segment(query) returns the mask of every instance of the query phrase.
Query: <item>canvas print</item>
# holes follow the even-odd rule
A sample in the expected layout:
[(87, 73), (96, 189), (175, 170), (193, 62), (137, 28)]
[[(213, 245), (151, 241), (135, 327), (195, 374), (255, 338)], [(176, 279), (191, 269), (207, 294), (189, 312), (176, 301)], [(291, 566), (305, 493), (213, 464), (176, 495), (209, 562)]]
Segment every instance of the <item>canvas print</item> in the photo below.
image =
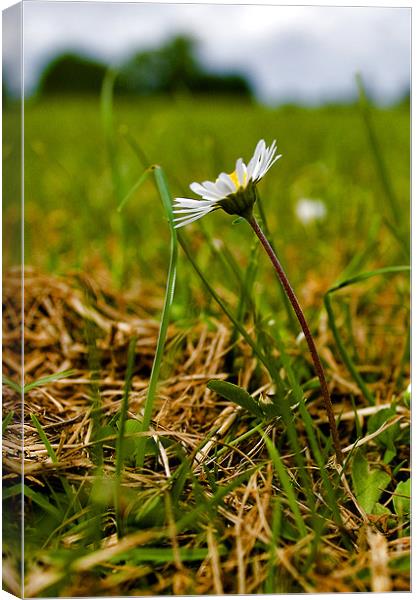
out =
[(410, 591), (410, 87), (411, 9), (405, 6), (379, 7), (61, 2), (34, 0), (13, 5), (3, 15), (3, 589), (20, 598), (67, 597), (326, 593)]

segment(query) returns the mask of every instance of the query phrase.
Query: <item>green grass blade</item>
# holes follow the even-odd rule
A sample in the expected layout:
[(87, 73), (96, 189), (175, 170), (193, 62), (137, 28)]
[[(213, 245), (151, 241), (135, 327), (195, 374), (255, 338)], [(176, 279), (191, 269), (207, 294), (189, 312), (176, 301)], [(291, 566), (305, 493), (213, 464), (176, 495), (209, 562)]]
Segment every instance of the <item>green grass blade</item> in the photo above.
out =
[[(160, 166), (154, 166), (152, 169), (154, 175), (156, 186), (169, 222), (170, 232), (170, 255), (166, 287), (164, 303), (162, 312), (155, 356), (153, 362), (149, 384), (146, 398), (142, 423), (142, 432), (148, 431), (150, 425), (158, 380), (163, 356), (164, 348), (170, 317), (170, 312), (174, 296), (176, 276), (176, 268), (178, 252), (178, 247), (176, 231), (173, 221), (172, 200), (164, 173)], [(143, 467), (145, 451), (146, 438), (139, 439), (136, 455), (136, 463), (139, 468)]]
[(23, 487), (23, 492), (25, 496), (30, 499), (36, 504), (41, 507), (44, 511), (52, 515), (55, 519), (61, 520), (62, 516), (61, 512), (46, 499), (44, 495), (40, 493), (33, 490), (24, 484)]
[[(47, 451), (48, 455), (53, 463), (58, 463), (58, 459), (55, 452), (50, 443), (43, 429), (41, 424), (37, 418), (35, 414), (30, 414), (31, 420), (36, 429), (39, 436), (45, 447)], [(64, 490), (70, 502), (73, 497), (73, 492), (68, 482), (65, 477), (59, 477)]]
[(324, 295), (324, 304), (328, 317), (328, 323), (331, 330), (338, 350), (343, 362), (358, 386), (367, 401), (369, 405), (375, 405), (375, 399), (356, 367), (347, 350), (337, 327), (334, 312), (332, 307), (330, 294), (329, 292)]
[(129, 395), (131, 390), (134, 365), (136, 350), (137, 337), (133, 337), (129, 342), (127, 362), (124, 391), (121, 405), (120, 414), (119, 426), (116, 443), (116, 456), (115, 477), (116, 481), (115, 490), (115, 507), (118, 535), (122, 535), (122, 527), (119, 508), (119, 502), (121, 491), (120, 483), (123, 466), (123, 458), (125, 425), (127, 417), (129, 399)]
[(119, 205), (117, 209), (118, 212), (120, 212), (131, 197), (140, 187), (144, 182), (146, 180), (150, 173), (150, 169), (146, 169), (129, 191)]
[(189, 247), (184, 235), (179, 233), (178, 239), (188, 259), (202, 282), (218, 305), (245, 340), (252, 349), (254, 353), (270, 373), (274, 376), (276, 373), (276, 369), (272, 363), (267, 358), (254, 340), (250, 336), (242, 325), (236, 318), (211, 285), (197, 264)]
[(308, 533), (299, 508), (292, 483), (287, 473), (286, 468), (281, 458), (278, 450), (267, 435), (261, 430), (261, 435), (266, 445), (270, 457), (274, 465), (275, 470), (284, 490), (285, 494), (287, 497), (288, 504), (293, 514), (296, 525), (300, 534), (300, 538), (304, 538)]
[(390, 178), (382, 153), (375, 131), (371, 116), (369, 103), (361, 76), (358, 72), (356, 79), (360, 100), (359, 105), (375, 162), (376, 167), (386, 196), (389, 203), (393, 219), (397, 225), (400, 223), (400, 211)]
[(14, 415), (14, 411), (13, 410), (9, 412), (3, 420), (2, 423), (2, 434), (3, 436), (8, 426), (12, 420)]
[(388, 274), (392, 274), (410, 271), (410, 266), (406, 265), (400, 265), (398, 266), (384, 267), (367, 272), (358, 274), (347, 279), (331, 287), (326, 293), (330, 294), (338, 290), (348, 286), (359, 282), (364, 281), (375, 276)]
[(248, 392), (240, 387), (229, 382), (217, 380), (210, 380), (207, 384), (208, 388), (224, 398), (239, 405), (257, 417), (262, 419), (264, 416), (260, 407)]
[(9, 487), (3, 486), (2, 495), (2, 499), (3, 501), (7, 499), (8, 498), (22, 494), (22, 483), (20, 482), (18, 483), (13, 485)]
[(195, 525), (197, 518), (201, 512), (206, 512), (210, 508), (218, 506), (226, 496), (240, 485), (247, 481), (254, 472), (262, 468), (263, 464), (259, 464), (254, 467), (250, 468), (240, 475), (234, 478), (230, 484), (219, 487), (218, 491), (211, 497), (207, 503), (202, 502), (195, 508), (185, 515), (178, 521), (175, 524), (175, 530), (179, 533), (194, 523)]
[(313, 421), (305, 405), (304, 397), (302, 398), (299, 404), (299, 411), (304, 423), (309, 442), (316, 462), (319, 468), (322, 480), (327, 496), (327, 500), (333, 512), (333, 517), (338, 524), (338, 525), (342, 525), (342, 521), (333, 486), (328, 475), (325, 465), (325, 457), (326, 455), (319, 446), (318, 440), (315, 431)]
[(36, 429), (38, 434), (46, 449), (49, 456), (53, 463), (57, 463), (58, 461), (56, 454), (43, 430), (42, 426), (37, 418), (35, 414), (30, 414), (31, 420)]
[(409, 266), (400, 265), (398, 266), (386, 267), (363, 273), (357, 275), (349, 278), (331, 287), (326, 293), (324, 297), (324, 303), (327, 313), (329, 326), (331, 330), (337, 347), (341, 357), (345, 365), (369, 404), (375, 405), (375, 400), (373, 395), (368, 388), (365, 382), (356, 367), (347, 350), (336, 325), (335, 317), (331, 301), (331, 294), (339, 290), (366, 280), (375, 276), (405, 272), (410, 270)]
[(113, 101), (114, 86), (117, 75), (117, 71), (111, 68), (107, 70), (103, 80), (100, 99), (102, 120), (106, 143), (111, 169), (114, 192), (116, 197), (120, 202), (122, 198), (121, 193), (122, 186), (116, 146), (114, 136)]
[(265, 594), (272, 594), (276, 592), (277, 568), (276, 570), (277, 556), (276, 549), (277, 545), (277, 541), (280, 536), (282, 524), (283, 514), (280, 499), (276, 496), (273, 500), (272, 523), (271, 531), (272, 535), (268, 551), (269, 552), (268, 569), (267, 576), (265, 582)]
[[(135, 548), (127, 553), (118, 555), (115, 561), (128, 561), (128, 564), (133, 564), (146, 562), (161, 563), (167, 563), (175, 561), (177, 555), (172, 548), (148, 547), (144, 548)], [(207, 558), (208, 554), (208, 548), (183, 548), (179, 547), (177, 550), (180, 560), (186, 562), (199, 561), (199, 562)], [(219, 547), (219, 555), (223, 556), (227, 554), (227, 549), (224, 547)]]
[[(286, 433), (292, 449), (294, 453), (294, 457), (300, 474), (303, 485), (303, 489), (310, 509), (313, 515), (316, 513), (313, 489), (313, 482), (306, 469), (305, 458), (298, 437), (295, 421), (295, 417), (291, 408), (289, 398), (284, 394), (280, 404), (280, 412), (286, 426)], [(294, 399), (298, 405), (303, 402), (303, 392), (295, 374), (278, 330), (276, 330), (276, 339), (281, 361), (289, 380)]]
[(55, 382), (73, 375), (75, 371), (73, 370), (65, 370), (51, 375), (40, 378), (33, 382), (29, 383), (24, 386), (24, 393), (25, 393), (35, 388), (37, 388), (49, 383)]
[(6, 385), (19, 394), (21, 394), (22, 390), (21, 385), (3, 374), (2, 377), (2, 381), (3, 385)]
[[(299, 335), (299, 326), (290, 302), (280, 281), (279, 278), (275, 278), (278, 288), (287, 316), (288, 323), (292, 331), (295, 335)], [(257, 203), (264, 232), (267, 239), (276, 255), (279, 256), (279, 254), (276, 250), (270, 231), (265, 211), (264, 211), (262, 198), (257, 190)]]

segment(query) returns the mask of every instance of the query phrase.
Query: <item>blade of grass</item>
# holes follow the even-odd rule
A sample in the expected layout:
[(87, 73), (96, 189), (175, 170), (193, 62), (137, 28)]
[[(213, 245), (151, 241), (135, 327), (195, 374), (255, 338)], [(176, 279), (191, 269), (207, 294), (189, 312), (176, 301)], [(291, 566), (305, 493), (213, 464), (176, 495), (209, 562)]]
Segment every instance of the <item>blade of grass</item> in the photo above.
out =
[(232, 482), (228, 485), (219, 487), (218, 491), (209, 499), (207, 503), (201, 503), (175, 523), (177, 533), (179, 533), (190, 526), (197, 523), (197, 518), (201, 512), (207, 513), (208, 508), (217, 507), (228, 494), (246, 481), (257, 470), (261, 469), (264, 463), (260, 463), (254, 467), (252, 467), (240, 475), (234, 478)]
[(43, 494), (40, 493), (33, 490), (24, 484), (23, 489), (24, 496), (30, 499), (39, 506), (46, 512), (50, 514), (59, 521), (62, 517), (62, 513), (45, 498)]
[(267, 358), (254, 340), (250, 336), (242, 325), (236, 318), (211, 285), (197, 264), (194, 258), (184, 235), (180, 232), (178, 236), (180, 244), (192, 266), (202, 282), (218, 305), (245, 340), (252, 349), (254, 353), (270, 373), (274, 375), (276, 374), (276, 368)]
[(277, 555), (276, 551), (277, 541), (280, 536), (283, 516), (280, 499), (276, 496), (273, 500), (273, 511), (271, 533), (271, 540), (269, 546), (269, 555), (267, 576), (265, 582), (265, 594), (273, 594), (276, 590), (276, 583), (277, 573), (276, 569)]
[[(115, 69), (109, 68), (106, 73), (103, 80), (100, 99), (102, 121), (104, 133), (106, 149), (111, 172), (112, 180), (113, 193), (117, 206), (120, 206), (125, 196), (123, 180), (115, 134), (114, 121), (114, 86), (118, 73)], [(128, 224), (125, 218), (120, 215), (116, 215), (115, 226), (118, 235), (121, 241), (121, 250), (117, 255), (112, 257), (112, 270), (115, 278), (119, 285), (123, 284), (127, 272), (129, 240), (128, 229)]]
[(51, 375), (40, 378), (33, 382), (29, 383), (24, 386), (24, 393), (25, 393), (33, 389), (55, 381), (59, 381), (61, 379), (69, 377), (73, 375), (75, 371), (73, 370), (65, 370)]
[[(291, 330), (297, 336), (299, 333), (299, 327), (295, 316), (294, 315), (291, 305), (287, 296), (278, 279), (277, 281), (278, 289), (286, 311), (287, 315), (288, 322)], [(277, 254), (267, 221), (266, 214), (263, 207), (263, 202), (257, 190), (257, 204), (261, 220), (266, 237), (272, 248), (275, 253)]]
[(397, 226), (400, 224), (400, 212), (397, 199), (394, 193), (390, 177), (388, 173), (372, 121), (370, 110), (370, 106), (361, 75), (357, 72), (356, 80), (359, 96), (359, 105), (370, 145), (382, 186), (390, 206), (392, 216)]
[(326, 455), (320, 447), (315, 431), (313, 421), (306, 407), (304, 398), (301, 398), (299, 405), (299, 410), (305, 426), (306, 431), (315, 460), (319, 468), (321, 476), (327, 495), (327, 500), (331, 508), (335, 522), (339, 525), (342, 525), (342, 520), (333, 487), (325, 467), (326, 461)]
[[(58, 459), (56, 454), (49, 441), (43, 429), (41, 424), (35, 414), (32, 413), (30, 416), (32, 422), (35, 427), (40, 438), (44, 445), (51, 460), (54, 464), (58, 463)], [(61, 476), (59, 478), (66, 494), (70, 503), (74, 497), (73, 491), (70, 485), (65, 477)]]
[(56, 454), (49, 441), (40, 423), (35, 414), (30, 415), (31, 420), (37, 431), (37, 432), (47, 451), (48, 455), (53, 463), (57, 463), (58, 461)]
[(390, 274), (405, 272), (410, 270), (410, 266), (394, 266), (390, 267), (386, 267), (363, 273), (356, 275), (336, 284), (329, 289), (324, 296), (324, 303), (327, 313), (329, 326), (331, 330), (337, 347), (341, 357), (345, 365), (369, 404), (375, 405), (375, 400), (373, 395), (368, 388), (365, 382), (356, 367), (347, 350), (336, 325), (335, 317), (331, 301), (331, 296), (334, 292), (376, 276)]
[(292, 513), (301, 538), (307, 537), (307, 529), (303, 520), (297, 501), (292, 483), (287, 473), (286, 468), (277, 449), (265, 432), (260, 431), (261, 436), (265, 443), (270, 457), (274, 465), (275, 470), (284, 490), (290, 509)]
[(9, 412), (3, 420), (2, 423), (2, 434), (3, 436), (8, 426), (12, 420), (14, 415), (14, 411), (13, 410)]
[(121, 476), (123, 465), (123, 458), (125, 425), (127, 417), (129, 399), (129, 395), (131, 390), (136, 348), (137, 337), (133, 337), (129, 342), (124, 390), (120, 412), (119, 425), (116, 443), (115, 490), (115, 502), (116, 521), (118, 537), (122, 536), (122, 526), (120, 512)]
[[(176, 267), (178, 252), (177, 236), (173, 221), (172, 201), (167, 182), (163, 171), (161, 167), (156, 165), (152, 167), (156, 185), (159, 194), (163, 205), (164, 210), (167, 216), (170, 230), (170, 256), (164, 302), (161, 318), (156, 350), (151, 372), (142, 421), (142, 432), (148, 431), (150, 425), (158, 380), (163, 356), (164, 348), (170, 317), (170, 312), (174, 296), (176, 276)], [(136, 453), (136, 463), (139, 469), (143, 466), (145, 454), (146, 439), (144, 438), (139, 440)]]
[(114, 135), (113, 100), (114, 85), (117, 75), (117, 71), (109, 67), (106, 73), (103, 80), (100, 99), (102, 120), (107, 150), (111, 168), (114, 194), (120, 203), (122, 197), (121, 192), (121, 178)]
[(3, 385), (6, 385), (19, 394), (21, 394), (22, 390), (21, 389), (21, 385), (3, 374), (2, 377), (2, 381)]
[[(316, 522), (317, 518), (313, 488), (313, 482), (307, 471), (303, 452), (299, 442), (298, 435), (295, 423), (295, 416), (292, 411), (288, 397), (284, 396), (280, 404), (281, 414), (286, 426), (286, 433), (293, 451), (296, 463), (300, 473), (303, 485), (303, 491), (306, 497), (308, 505), (312, 513), (314, 522)], [(303, 402), (303, 393), (300, 385), (296, 377), (284, 345), (279, 332), (276, 328), (276, 338), (277, 344), (280, 354), (280, 359), (288, 377), (295, 401), (298, 405)]]
[[(152, 547), (148, 546), (145, 548), (138, 548), (130, 550), (129, 553), (118, 555), (115, 561), (127, 561), (131, 564), (146, 562), (163, 563), (167, 563), (175, 561), (176, 558), (175, 553), (172, 549), (168, 548)], [(180, 560), (186, 562), (197, 561), (201, 561), (207, 558), (209, 551), (207, 547), (197, 548), (184, 548), (180, 547), (177, 549)], [(218, 548), (220, 556), (223, 556), (227, 554), (227, 549), (223, 547)]]
[(351, 260), (345, 268), (340, 277), (342, 279), (349, 277), (356, 272), (363, 268), (369, 256), (372, 256), (377, 245), (377, 238), (381, 223), (381, 218), (379, 215), (375, 215), (369, 227), (366, 246), (362, 252), (355, 252)]
[(139, 178), (126, 195), (119, 205), (117, 209), (118, 212), (122, 212), (121, 211), (132, 195), (137, 191), (147, 178), (148, 177), (150, 173), (150, 169), (146, 169)]

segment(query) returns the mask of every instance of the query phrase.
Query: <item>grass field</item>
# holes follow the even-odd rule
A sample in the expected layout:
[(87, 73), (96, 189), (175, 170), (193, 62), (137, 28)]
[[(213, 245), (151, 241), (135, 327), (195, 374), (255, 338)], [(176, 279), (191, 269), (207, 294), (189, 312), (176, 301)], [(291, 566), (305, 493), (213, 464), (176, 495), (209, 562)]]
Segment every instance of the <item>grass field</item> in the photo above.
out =
[[(133, 101), (111, 97), (110, 81), (101, 99), (58, 98), (27, 103), (25, 114), (25, 488), (25, 596), (34, 596), (382, 591), (409, 589), (409, 272), (409, 107), (372, 109), (363, 104), (312, 109), (292, 107), (274, 109), (232, 101), (194, 100), (186, 98)], [(343, 470), (336, 467), (326, 414), (308, 350), (272, 269), (247, 224), (218, 211), (180, 231), (178, 245), (170, 228), (167, 207), (172, 196), (194, 196), (187, 188), (192, 181), (214, 180), (221, 171), (231, 172), (239, 155), (248, 161), (259, 139), (276, 140), (282, 157), (259, 185), (261, 218), (306, 313), (326, 370), (345, 458)], [(19, 357), (15, 339), (19, 321), (19, 273), (11, 268), (4, 283), (5, 386), (3, 407), (5, 511), (19, 512)], [(18, 521), (6, 519), (4, 580), (7, 590), (18, 593)], [(297, 204), (301, 198), (321, 201), (326, 216), (305, 224), (297, 215)], [(13, 232), (19, 222), (15, 202), (4, 206), (4, 225)], [(6, 263), (17, 263), (17, 249), (10, 245)], [(164, 288), (173, 288), (176, 262), (176, 285), (172, 306)], [(5, 172), (14, 151), (5, 144)]]

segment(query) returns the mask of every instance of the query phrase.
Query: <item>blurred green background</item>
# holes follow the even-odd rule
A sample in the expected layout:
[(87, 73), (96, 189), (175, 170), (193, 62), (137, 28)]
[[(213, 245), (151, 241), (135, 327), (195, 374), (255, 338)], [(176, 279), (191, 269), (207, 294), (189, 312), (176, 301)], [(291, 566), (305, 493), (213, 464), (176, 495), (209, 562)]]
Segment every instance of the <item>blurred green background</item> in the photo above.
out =
[[(151, 176), (132, 194), (122, 212), (116, 210), (149, 165), (157, 163), (164, 168), (173, 196), (193, 196), (188, 187), (192, 181), (214, 180), (221, 171), (232, 172), (239, 156), (248, 162), (259, 139), (264, 138), (269, 145), (276, 138), (282, 158), (259, 185), (268, 227), (278, 251), (296, 286), (311, 272), (321, 282), (317, 285), (323, 293), (353, 260), (373, 268), (408, 261), (410, 165), (409, 149), (410, 129), (409, 95), (384, 108), (371, 104), (358, 84), (358, 97), (316, 107), (292, 104), (266, 105), (261, 102), (249, 78), (239, 71), (214, 72), (201, 63), (195, 39), (180, 34), (150, 49), (133, 53), (114, 69), (81, 53), (65, 52), (52, 57), (39, 78), (37, 89), (25, 99), (24, 170), (25, 212), (24, 216), (25, 264), (61, 274), (73, 269), (111, 272), (115, 285), (123, 287), (142, 279), (164, 286), (168, 257), (168, 226)], [(211, 281), (227, 288), (230, 282), (222, 261), (213, 256), (212, 240), (221, 241), (241, 267), (246, 268), (252, 251), (252, 235), (245, 224), (233, 224), (231, 217), (217, 212), (185, 229), (202, 268), (210, 271)], [(20, 263), (19, 235), (20, 212), (16, 197), (16, 183), (11, 176), (5, 183), (5, 202), (6, 263)], [(18, 144), (16, 134), (20, 109), (5, 87), (4, 172), (13, 172)], [(193, 297), (186, 260), (179, 267), (185, 271), (180, 283), (189, 301)], [(274, 275), (266, 268), (265, 280), (267, 286)], [(16, 232), (9, 241), (6, 232)]]

